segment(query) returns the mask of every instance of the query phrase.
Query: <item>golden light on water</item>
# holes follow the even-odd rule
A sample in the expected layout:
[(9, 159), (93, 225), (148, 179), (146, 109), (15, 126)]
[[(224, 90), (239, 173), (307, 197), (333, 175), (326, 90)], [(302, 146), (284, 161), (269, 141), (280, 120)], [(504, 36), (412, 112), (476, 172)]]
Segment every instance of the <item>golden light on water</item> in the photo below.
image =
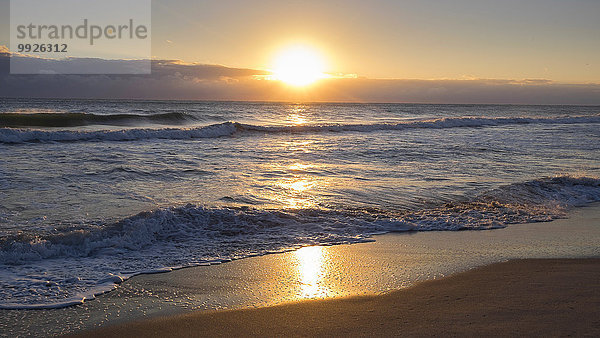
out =
[(307, 107), (302, 104), (295, 104), (289, 108), (289, 111), (285, 118), (284, 123), (293, 125), (295, 126), (304, 125), (310, 122), (310, 118), (307, 113)]
[(307, 123), (308, 121), (308, 119), (304, 116), (300, 114), (290, 114), (288, 117), (288, 118), (292, 125), (302, 125)]
[(288, 169), (291, 171), (304, 171), (312, 167), (313, 167), (313, 165), (300, 163), (295, 163), (293, 164), (288, 166)]
[(273, 75), (272, 79), (281, 81), (289, 85), (302, 87), (309, 85), (320, 79), (328, 77), (324, 72), (325, 68), (323, 60), (317, 51), (307, 46), (296, 45), (285, 49), (278, 54), (274, 62)]
[[(279, 206), (290, 209), (307, 209), (317, 207), (321, 202), (320, 191), (330, 184), (330, 177), (323, 175), (318, 175), (323, 166), (322, 164), (299, 161), (284, 163), (276, 162), (270, 163), (265, 165), (265, 170), (279, 173), (273, 181), (268, 183), (272, 187), (264, 191), (265, 199), (272, 200)], [(292, 136), (288, 139), (279, 142), (272, 145), (274, 152), (294, 152), (295, 154), (313, 152), (319, 145), (315, 140), (308, 140)], [(303, 110), (301, 108), (293, 108), (294, 112)], [(290, 120), (289, 115), (286, 122)]]
[(309, 152), (315, 149), (316, 149), (315, 145), (317, 142), (313, 140), (295, 140), (291, 142), (288, 142), (286, 149), (289, 151), (302, 152)]
[(294, 190), (296, 192), (303, 192), (309, 189), (314, 186), (316, 182), (311, 181), (308, 179), (297, 179), (299, 180), (295, 180), (283, 183), (282, 186), (286, 188)]
[(287, 171), (292, 175), (291, 177), (283, 178), (274, 184), (282, 189), (279, 194), (271, 196), (285, 205), (285, 207), (294, 209), (315, 207), (319, 201), (314, 189), (322, 188), (327, 182), (325, 177), (311, 175), (305, 172), (310, 168), (315, 168), (316, 165), (297, 162), (286, 166)]
[(311, 247), (304, 247), (294, 252), (296, 260), (298, 261), (297, 270), (300, 286), (300, 297), (307, 299), (327, 296), (328, 290), (324, 285), (323, 280), (325, 257), (323, 247), (319, 246), (315, 246)]
[(293, 179), (284, 180), (276, 184), (283, 188), (282, 195), (276, 199), (285, 204), (287, 208), (297, 209), (300, 208), (310, 208), (315, 206), (316, 202), (314, 196), (308, 192), (319, 183), (308, 178), (291, 178)]

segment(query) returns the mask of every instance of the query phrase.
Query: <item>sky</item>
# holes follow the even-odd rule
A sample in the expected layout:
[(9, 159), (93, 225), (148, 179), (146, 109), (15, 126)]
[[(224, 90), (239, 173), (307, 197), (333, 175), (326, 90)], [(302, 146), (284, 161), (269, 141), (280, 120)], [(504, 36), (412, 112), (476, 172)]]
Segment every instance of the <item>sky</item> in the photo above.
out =
[[(144, 77), (84, 76), (27, 77), (6, 75), (6, 63), (0, 62), (0, 96), (28, 96), (33, 91), (43, 90), (44, 96), (128, 96), (138, 98), (156, 98), (268, 100), (355, 101), (462, 103), (569, 103), (600, 104), (600, 0), (505, 0), (501, 1), (483, 0), (421, 1), (398, 0), (346, 1), (214, 0), (153, 0), (152, 5), (152, 56), (154, 63), (153, 75)], [(277, 54), (293, 43), (308, 46), (320, 56), (326, 73), (356, 75), (357, 79), (326, 79), (305, 88), (291, 88), (248, 76), (272, 70)], [(0, 0), (0, 46), (9, 46), (8, 0)], [(70, 91), (48, 88), (49, 83), (69, 84)], [(206, 77), (206, 69), (219, 69), (222, 75)], [(119, 84), (126, 92), (113, 93), (109, 87)], [(146, 92), (134, 87), (141, 83), (152, 84)]]
[(333, 72), (353, 73), (372, 78), (446, 79), (478, 78), (511, 79), (541, 78), (570, 83), (600, 82), (600, 19), (600, 1), (594, 0), (436, 0), (387, 0), (283, 1), (279, 0), (245, 1), (228, 0), (216, 1), (155, 1), (153, 9), (153, 54), (159, 58), (180, 58), (186, 55), (186, 60), (240, 67), (264, 69), (268, 68), (271, 57), (279, 47), (294, 41), (300, 41), (313, 45), (325, 54)]

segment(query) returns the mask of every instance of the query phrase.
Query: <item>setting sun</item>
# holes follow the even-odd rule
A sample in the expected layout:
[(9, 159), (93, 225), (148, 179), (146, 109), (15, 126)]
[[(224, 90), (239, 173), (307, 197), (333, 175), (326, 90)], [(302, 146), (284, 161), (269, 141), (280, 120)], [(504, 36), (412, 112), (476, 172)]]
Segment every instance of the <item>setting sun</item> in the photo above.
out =
[(278, 80), (290, 85), (297, 86), (303, 86), (311, 84), (319, 79), (327, 77), (324, 73), (324, 64), (317, 52), (307, 47), (301, 46), (294, 46), (279, 53), (275, 59), (273, 73), (273, 79)]

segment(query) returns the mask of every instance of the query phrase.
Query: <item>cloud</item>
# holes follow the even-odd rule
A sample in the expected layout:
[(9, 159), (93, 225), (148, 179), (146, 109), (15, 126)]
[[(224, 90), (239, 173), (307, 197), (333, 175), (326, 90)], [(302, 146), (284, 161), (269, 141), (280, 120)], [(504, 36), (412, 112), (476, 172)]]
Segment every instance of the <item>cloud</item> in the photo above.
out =
[[(510, 80), (502, 79), (427, 80), (346, 78), (335, 78), (323, 80), (316, 84), (302, 89), (289, 87), (277, 81), (266, 80), (263, 75), (269, 75), (267, 71), (239, 68), (234, 68), (217, 65), (191, 64), (175, 60), (152, 60), (152, 74), (148, 75), (10, 75), (8, 50), (0, 45), (0, 97), (84, 98), (123, 98), (156, 99), (291, 101), (397, 102), (442, 103), (500, 103), (523, 104), (600, 104), (600, 84), (561, 84), (543, 79)], [(42, 70), (48, 62), (55, 63), (53, 67), (68, 67), (78, 63), (94, 67), (105, 64), (108, 60), (92, 59), (72, 59), (59, 61), (19, 56)]]
[(269, 72), (257, 70), (238, 68), (233, 68), (217, 65), (193, 64), (187, 64), (177, 60), (154, 60), (152, 63), (152, 77), (167, 77), (175, 75), (187, 79), (209, 80), (238, 78), (251, 77), (257, 75), (266, 75), (270, 74)]

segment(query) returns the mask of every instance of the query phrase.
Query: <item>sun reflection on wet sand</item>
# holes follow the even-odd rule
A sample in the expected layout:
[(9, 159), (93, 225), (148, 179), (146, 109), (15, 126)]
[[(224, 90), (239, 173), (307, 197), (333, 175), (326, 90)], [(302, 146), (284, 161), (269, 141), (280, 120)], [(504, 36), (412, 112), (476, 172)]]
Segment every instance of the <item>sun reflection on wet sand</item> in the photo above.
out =
[(325, 272), (325, 268), (326, 254), (323, 247), (319, 246), (301, 248), (293, 253), (298, 262), (297, 269), (298, 277), (300, 285), (299, 297), (305, 299), (309, 299), (322, 297), (326, 297), (330, 290), (322, 283)]

